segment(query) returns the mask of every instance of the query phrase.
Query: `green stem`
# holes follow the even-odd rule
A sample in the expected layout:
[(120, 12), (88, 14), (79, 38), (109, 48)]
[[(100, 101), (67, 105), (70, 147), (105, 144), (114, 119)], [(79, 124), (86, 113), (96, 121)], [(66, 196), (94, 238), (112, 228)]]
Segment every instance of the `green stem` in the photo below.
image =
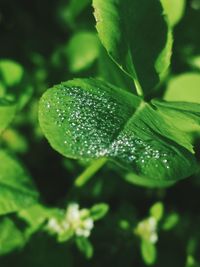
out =
[[(133, 56), (132, 56), (130, 51), (132, 50), (130, 48), (128, 51), (128, 58), (127, 58), (129, 65), (130, 66), (132, 75), (129, 77), (133, 77), (132, 78), (134, 82), (134, 86), (135, 84), (137, 94), (142, 97), (144, 96), (143, 90), (138, 78), (138, 77), (135, 67), (133, 63)], [(127, 71), (126, 73), (128, 74)]]
[(137, 93), (139, 96), (143, 96), (143, 91), (139, 82), (137, 79), (134, 79), (134, 83), (136, 88)]
[(86, 184), (93, 176), (97, 171), (103, 167), (103, 166), (107, 161), (107, 159), (105, 158), (101, 158), (97, 160), (96, 160), (88, 167), (77, 177), (75, 181), (75, 185), (78, 187), (80, 187)]

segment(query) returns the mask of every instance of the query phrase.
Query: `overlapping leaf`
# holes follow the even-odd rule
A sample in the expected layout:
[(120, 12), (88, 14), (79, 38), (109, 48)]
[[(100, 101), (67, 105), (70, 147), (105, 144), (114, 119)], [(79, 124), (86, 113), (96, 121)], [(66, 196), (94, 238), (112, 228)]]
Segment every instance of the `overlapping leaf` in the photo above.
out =
[(171, 32), (165, 20), (162, 7), (160, 1), (150, 0), (144, 0), (140, 1), (136, 0), (111, 0), (107, 1), (101, 0), (93, 0), (94, 13), (97, 23), (96, 27), (99, 35), (100, 40), (113, 60), (134, 80), (140, 94), (142, 90), (147, 93), (157, 85), (169, 66), (171, 53), (172, 39)]
[(166, 184), (191, 175), (195, 170), (196, 162), (192, 152), (192, 145), (185, 132), (178, 128), (175, 128), (158, 109), (159, 102), (155, 101), (149, 104), (145, 103), (142, 99), (136, 96), (111, 85), (97, 80), (91, 79), (89, 80), (76, 80), (63, 83), (47, 91), (43, 96), (40, 103), (39, 114), (40, 124), (45, 135), (54, 149), (67, 157), (78, 159), (92, 159), (105, 157), (118, 163), (122, 166), (134, 172), (138, 176), (144, 177), (154, 181), (158, 184)]

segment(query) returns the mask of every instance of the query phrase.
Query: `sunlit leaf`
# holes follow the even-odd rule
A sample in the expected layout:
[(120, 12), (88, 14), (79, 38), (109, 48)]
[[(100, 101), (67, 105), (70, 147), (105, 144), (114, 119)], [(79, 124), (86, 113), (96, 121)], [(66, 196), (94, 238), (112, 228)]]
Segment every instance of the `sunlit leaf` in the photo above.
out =
[(147, 93), (154, 88), (159, 82), (161, 77), (163, 77), (170, 63), (171, 47), (171, 38), (169, 33), (170, 31), (163, 15), (162, 7), (159, 1), (151, 0), (148, 1), (144, 0), (140, 1), (134, 0), (112, 0), (108, 1), (100, 0), (93, 0), (93, 5), (95, 10), (94, 14), (97, 22), (96, 27), (101, 41), (104, 46), (111, 57), (135, 82), (139, 94), (142, 94), (142, 90)]
[(160, 0), (164, 8), (165, 13), (168, 17), (169, 22), (172, 27), (176, 25), (181, 19), (183, 17), (186, 5), (186, 0)]

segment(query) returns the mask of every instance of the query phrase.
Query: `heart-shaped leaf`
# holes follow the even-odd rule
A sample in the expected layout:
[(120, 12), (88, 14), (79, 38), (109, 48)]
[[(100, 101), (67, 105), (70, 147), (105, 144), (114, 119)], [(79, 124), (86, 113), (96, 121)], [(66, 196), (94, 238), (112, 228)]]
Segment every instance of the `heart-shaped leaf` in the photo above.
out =
[(76, 159), (95, 159), (104, 157), (113, 160), (122, 166), (134, 172), (139, 176), (146, 177), (160, 183), (169, 183), (191, 175), (195, 170), (196, 162), (194, 157), (189, 150), (192, 150), (191, 144), (184, 138), (180, 138), (183, 133), (180, 129), (174, 129), (160, 113), (155, 105), (146, 103), (139, 97), (104, 82), (92, 79), (88, 79), (82, 80), (78, 79), (64, 83), (54, 87), (46, 92), (41, 99), (39, 109), (39, 119), (43, 132), (53, 148), (65, 156)]

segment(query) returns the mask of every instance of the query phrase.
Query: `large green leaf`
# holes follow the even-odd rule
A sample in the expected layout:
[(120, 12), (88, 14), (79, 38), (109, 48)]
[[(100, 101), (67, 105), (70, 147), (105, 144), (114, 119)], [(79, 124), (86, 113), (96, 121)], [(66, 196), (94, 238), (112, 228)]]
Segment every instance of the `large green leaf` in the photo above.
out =
[(157, 85), (169, 66), (171, 53), (172, 38), (163, 14), (163, 10), (160, 2), (155, 0), (107, 0), (93, 0), (93, 4), (95, 11), (94, 13), (97, 23), (96, 27), (101, 41), (104, 46), (111, 57), (128, 75), (132, 77), (136, 84), (139, 93), (141, 93), (142, 89), (146, 92), (153, 89)]
[(8, 213), (17, 211), (35, 203), (37, 199), (38, 195), (34, 187), (28, 174), (25, 170), (15, 159), (11, 157), (4, 151), (0, 151), (0, 215)]
[(195, 160), (191, 152), (192, 148), (190, 142), (182, 136), (183, 132), (180, 129), (172, 127), (168, 121), (157, 109), (156, 104), (147, 104), (140, 98), (134, 95), (104, 82), (92, 79), (88, 80), (81, 80), (77, 79), (54, 87), (46, 92), (43, 96), (40, 102), (39, 113), (39, 118), (40, 124), (45, 135), (52, 147), (63, 155), (67, 157), (78, 159), (92, 159), (105, 157), (119, 163), (122, 166), (134, 172), (139, 176), (145, 177), (149, 179), (155, 181), (156, 185), (169, 183), (188, 176), (192, 174), (195, 170)]

